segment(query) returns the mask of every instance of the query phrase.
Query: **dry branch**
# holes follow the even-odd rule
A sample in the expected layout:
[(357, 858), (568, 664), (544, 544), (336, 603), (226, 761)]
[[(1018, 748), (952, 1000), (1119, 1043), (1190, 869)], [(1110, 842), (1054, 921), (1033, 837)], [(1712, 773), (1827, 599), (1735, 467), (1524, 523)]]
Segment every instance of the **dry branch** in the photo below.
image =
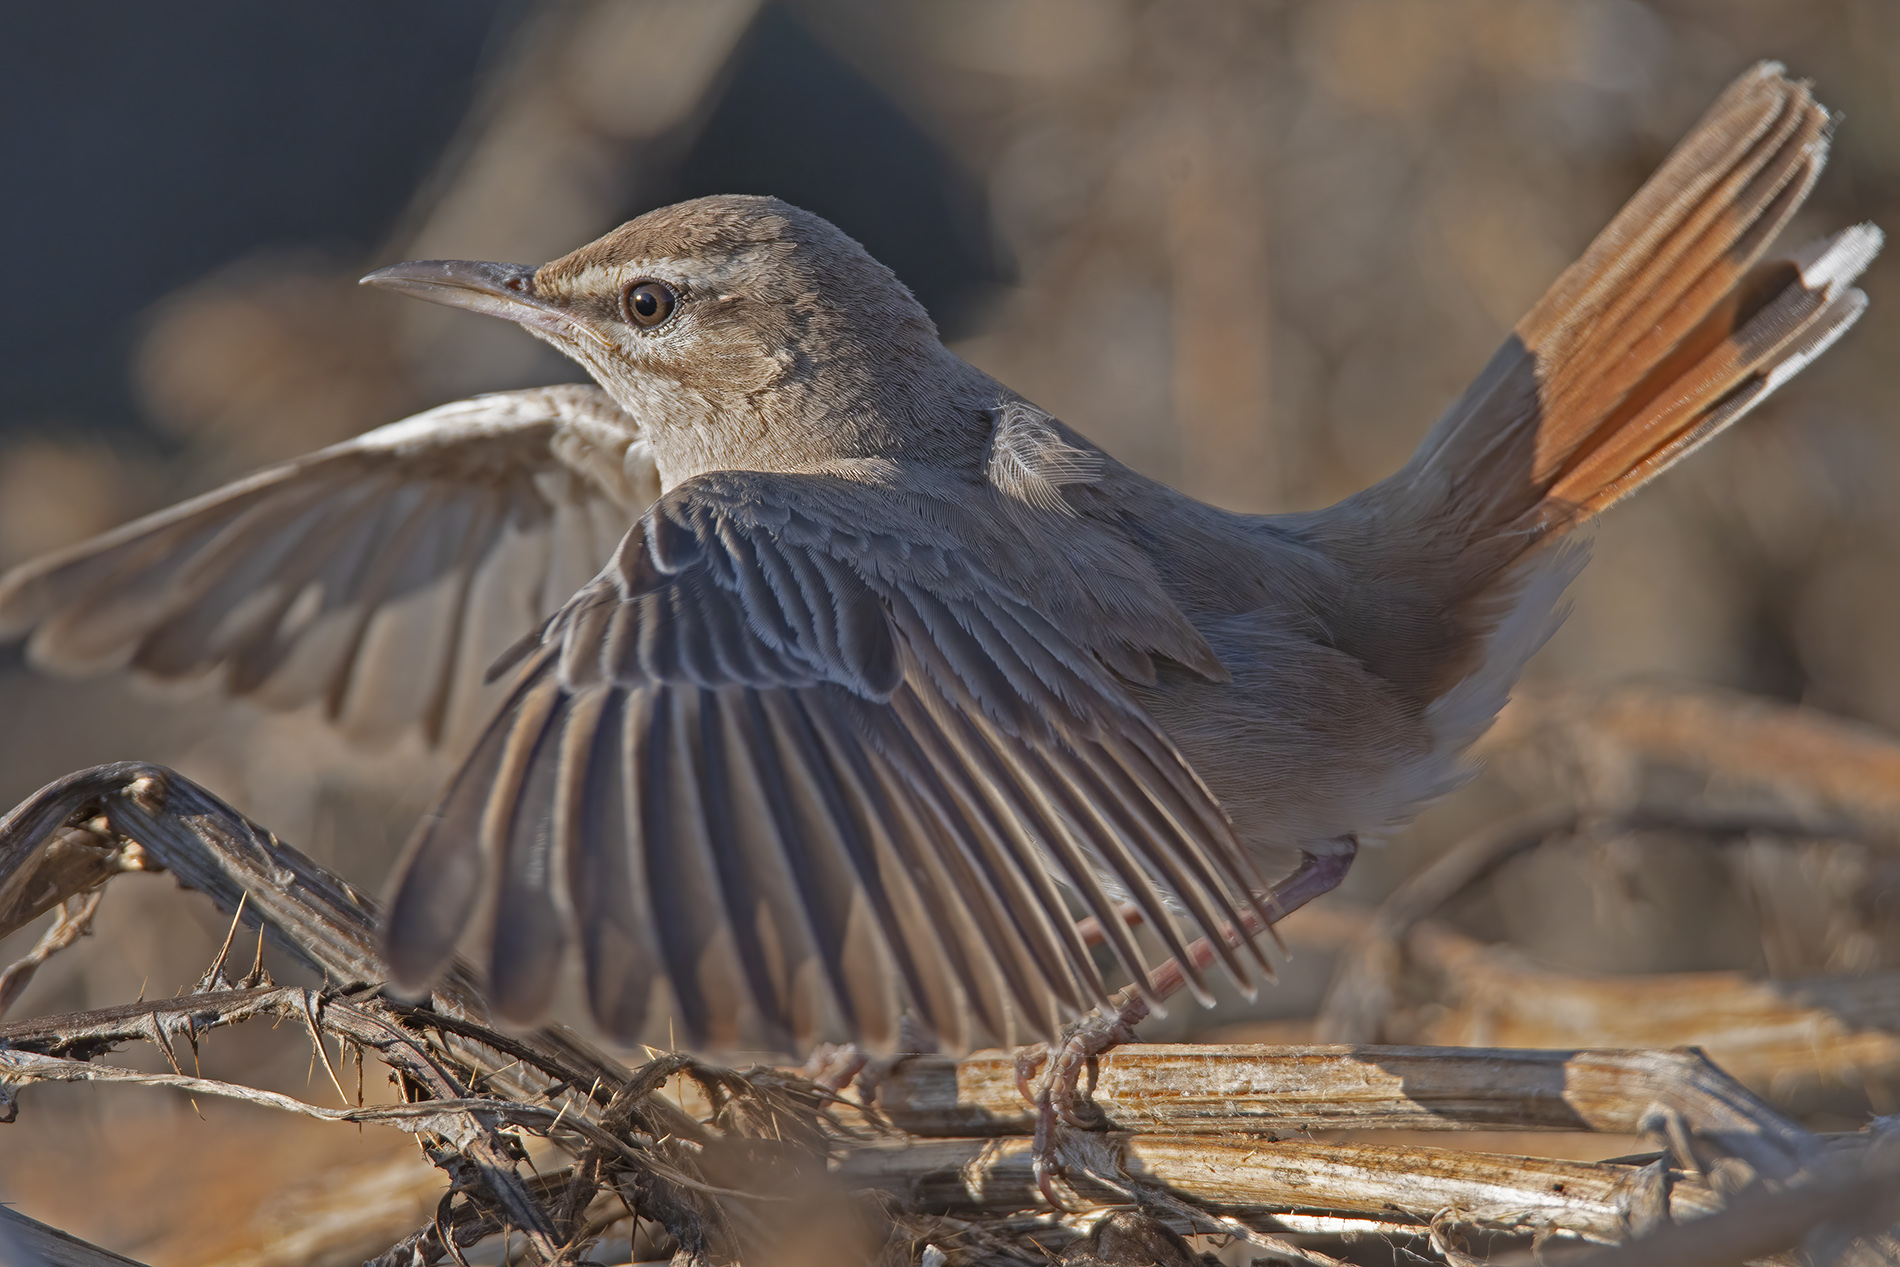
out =
[[(1674, 1111), (1761, 1168), (1789, 1173), (1815, 1150), (1813, 1139), (1693, 1051), (1551, 1051), (1360, 1046), (1154, 1046), (1134, 1044), (1101, 1056), (1093, 1097), (1114, 1128), (1211, 1136), (1241, 1131), (1282, 1136), (1298, 1131), (1342, 1129), (1458, 1130), (1463, 1129), (1584, 1130), (1624, 1134), (1641, 1133), (1654, 1111)], [(918, 1136), (1025, 1133), (1033, 1126), (1015, 1083), (1013, 1059), (1008, 1053), (981, 1052), (959, 1061), (927, 1055), (901, 1060), (877, 1087), (875, 1107), (896, 1126)]]
[(74, 1237), (67, 1233), (36, 1221), (0, 1204), (0, 1262), (13, 1267), (142, 1267), (137, 1261), (114, 1253)]
[(1486, 946), (1432, 921), (1413, 929), (1404, 946), (1407, 962), (1439, 984), (1429, 1014), (1390, 1016), (1383, 1027), (1412, 1041), (1455, 1046), (1563, 1047), (1587, 1040), (1642, 1047), (1695, 1044), (1743, 1084), (1759, 1087), (1794, 1081), (1900, 1080), (1900, 974), (1770, 982), (1732, 971), (1623, 976), (1568, 974), (1547, 968), (1508, 947)]
[[(1695, 833), (1715, 839), (1754, 839), (1774, 835), (1799, 840), (1821, 835), (1852, 839), (1856, 826), (1844, 818), (1824, 819), (1770, 810), (1714, 811), (1676, 807), (1595, 812), (1579, 805), (1539, 811), (1502, 822), (1463, 841), (1399, 886), (1381, 905), (1337, 971), (1317, 1022), (1317, 1033), (1335, 1041), (1378, 1042), (1401, 993), (1399, 982), (1408, 962), (1406, 942), (1416, 927), (1465, 891), (1496, 873), (1503, 864), (1542, 845), (1586, 830), (1592, 839), (1653, 830)], [(1864, 840), (1878, 839), (1876, 834), (1862, 833)]]
[[(1638, 1241), (1571, 1259), (1567, 1267), (1726, 1267), (1731, 1263), (1751, 1262), (1799, 1248), (1804, 1262), (1830, 1267), (1880, 1267), (1900, 1259), (1900, 1239), (1890, 1230), (1900, 1215), (1900, 1151), (1891, 1140), (1880, 1140), (1864, 1151), (1821, 1166), (1780, 1191), (1757, 1191), (1705, 1219), (1693, 1223), (1659, 1227)], [(1512, 1257), (1506, 1267), (1530, 1267), (1535, 1259)]]
[(4, 1018), (13, 1003), (30, 983), (40, 966), (53, 955), (68, 948), (89, 931), (104, 889), (96, 888), (67, 898), (60, 904), (60, 913), (54, 924), (43, 934), (27, 955), (0, 972), (0, 1018)]
[[(439, 1137), (450, 1178), (528, 1239), (530, 1256), (548, 1263), (565, 1257), (556, 1227), (519, 1173), (519, 1144), (501, 1128), (561, 1129), (626, 1162), (629, 1149), (639, 1149), (637, 1186), (651, 1207), (672, 1216), (682, 1241), (703, 1249), (720, 1217), (698, 1191), (714, 1187), (698, 1178), (694, 1151), (717, 1134), (651, 1092), (675, 1072), (691, 1072), (718, 1087), (727, 1075), (679, 1058), (636, 1074), (563, 1031), (545, 1030), (521, 1040), (490, 1030), (468, 971), (459, 967), (423, 1007), (410, 1007), (376, 994), (384, 974), (375, 946), (375, 904), (196, 785), (161, 767), (125, 762), (84, 771), (50, 785), (0, 820), (0, 936), (70, 896), (61, 886), (126, 870), (166, 870), (256, 927), (334, 984), (322, 991), (224, 991), (0, 1028), (0, 1115), (12, 1115), (5, 1080), (137, 1080), (240, 1098), (313, 1115), (356, 1121), (359, 1113)], [(259, 1091), (173, 1075), (151, 1076), (91, 1063), (115, 1043), (150, 1038), (169, 1054), (172, 1034), (187, 1037), (256, 1015), (292, 1013), (313, 1032), (372, 1050), (401, 1077), (406, 1096), (427, 1106), (334, 1113)], [(66, 867), (49, 883), (47, 865), (78, 823), (109, 855), (90, 872)], [(792, 1101), (783, 1097), (771, 1105), (775, 1129)], [(721, 1091), (728, 1102), (751, 1094), (743, 1083)], [(425, 1259), (448, 1252), (438, 1241), (420, 1251)], [(602, 1172), (609, 1187), (620, 1179), (623, 1165)]]
[[(1095, 1204), (1147, 1203), (1164, 1194), (1268, 1231), (1305, 1231), (1280, 1219), (1298, 1211), (1373, 1218), (1422, 1233), (1440, 1211), (1456, 1207), (1471, 1225), (1490, 1231), (1526, 1232), (1557, 1230), (1585, 1239), (1613, 1242), (1628, 1234), (1635, 1167), (1470, 1153), (1445, 1149), (1368, 1144), (1331, 1144), (1246, 1138), (1207, 1140), (1166, 1135), (1072, 1133), (1061, 1152), (1082, 1198)], [(1039, 1204), (1028, 1139), (917, 1141), (859, 1150), (844, 1162), (843, 1173), (854, 1182), (903, 1194), (924, 1207), (966, 1216), (1022, 1210)], [(1685, 1178), (1671, 1187), (1668, 1210), (1672, 1218), (1693, 1219), (1716, 1212), (1723, 1202), (1704, 1185)]]
[[(496, 1233), (514, 1233), (534, 1262), (570, 1262), (627, 1210), (666, 1227), (684, 1262), (783, 1261), (802, 1235), (837, 1260), (913, 1261), (926, 1238), (956, 1263), (1027, 1262), (1011, 1246), (1062, 1241), (1078, 1226), (1044, 1207), (1030, 1168), (1027, 1118), (1008, 1055), (983, 1052), (962, 1061), (919, 1055), (877, 1067), (860, 1108), (803, 1079), (766, 1069), (737, 1073), (670, 1056), (631, 1071), (561, 1030), (514, 1038), (489, 1029), (471, 978), (460, 969), (428, 1002), (414, 1006), (381, 994), (373, 904), (197, 786), (157, 767), (126, 765), (84, 772), (50, 786), (0, 822), (0, 931), (119, 871), (165, 869), (267, 933), (327, 979), (321, 990), (225, 979), (219, 969), (187, 996), (0, 1025), (0, 1086), (52, 1080), (135, 1082), (236, 1099), (335, 1122), (381, 1122), (416, 1134), (451, 1183), (435, 1217), (378, 1261), (432, 1264)], [(1112, 1131), (1060, 1133), (1059, 1151), (1085, 1207), (1148, 1209), (1181, 1230), (1241, 1234), (1300, 1262), (1335, 1261), (1272, 1237), (1410, 1232), (1448, 1251), (1463, 1230), (1613, 1242), (1651, 1225), (1711, 1217), (1738, 1194), (1800, 1193), (1832, 1164), (1829, 1144), (1779, 1115), (1696, 1052), (1450, 1050), (1394, 1047), (1131, 1047), (1104, 1056), (1094, 1092)], [(397, 1074), (403, 1103), (335, 1108), (182, 1072), (173, 1047), (252, 1019), (280, 1020), (375, 1055)], [(1667, 1154), (1633, 1164), (1560, 1162), (1370, 1142), (1326, 1143), (1287, 1136), (1326, 1128), (1455, 1130), (1502, 1127), (1651, 1133)], [(145, 1074), (102, 1061), (116, 1045), (151, 1040), (173, 1059), (171, 1073)], [(524, 1171), (523, 1134), (555, 1144), (555, 1165)], [(692, 1114), (654, 1093), (681, 1074), (698, 1090)]]
[(1580, 785), (1595, 790), (1596, 808), (1613, 810), (1625, 805), (1639, 769), (1661, 767), (1694, 770), (1733, 787), (1747, 786), (1771, 797), (1818, 837), (1837, 832), (1891, 849), (1900, 848), (1900, 744), (1878, 730), (1808, 709), (1711, 689), (1663, 688), (1646, 685), (1528, 695), (1508, 708), (1481, 745), (1485, 751), (1539, 752), (1546, 760), (1575, 770)]

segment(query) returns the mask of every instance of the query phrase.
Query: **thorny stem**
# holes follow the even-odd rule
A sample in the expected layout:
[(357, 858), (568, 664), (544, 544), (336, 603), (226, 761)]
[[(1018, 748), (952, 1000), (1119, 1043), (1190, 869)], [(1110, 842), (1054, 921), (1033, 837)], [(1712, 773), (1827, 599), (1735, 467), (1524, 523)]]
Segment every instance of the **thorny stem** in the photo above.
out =
[[(520, 1233), (534, 1262), (571, 1261), (581, 1248), (571, 1224), (592, 1200), (569, 1194), (555, 1218), (547, 1194), (517, 1171), (518, 1148), (502, 1127), (558, 1136), (591, 1156), (593, 1193), (639, 1190), (677, 1239), (722, 1253), (716, 1202), (746, 1195), (702, 1178), (696, 1153), (714, 1134), (654, 1093), (675, 1072), (697, 1078), (720, 1103), (759, 1100), (769, 1119), (803, 1114), (808, 1139), (828, 1140), (820, 1091), (802, 1101), (771, 1088), (792, 1081), (778, 1073), (756, 1093), (748, 1078), (676, 1056), (635, 1072), (558, 1030), (515, 1038), (489, 1028), (472, 975), (459, 968), (424, 1006), (408, 1006), (383, 997), (375, 984), (385, 977), (377, 947), (375, 904), (196, 785), (161, 767), (129, 763), (81, 772), (50, 785), (0, 820), (0, 935), (67, 897), (62, 883), (93, 890), (74, 913), (94, 906), (100, 881), (121, 869), (168, 870), (233, 914), (232, 932), (200, 987), (218, 986), (238, 923), (258, 928), (307, 966), (348, 987), (215, 989), (86, 1013), (0, 1025), (0, 1085), (32, 1081), (121, 1081), (173, 1087), (188, 1093), (242, 1100), (324, 1120), (386, 1123), (436, 1141), (431, 1154), (454, 1160), (452, 1228), (475, 1220)], [(376, 1052), (404, 1085), (407, 1103), (327, 1109), (279, 1094), (184, 1074), (173, 1057), (170, 1073), (149, 1075), (99, 1063), (95, 1059), (124, 1041), (153, 1040), (171, 1056), (168, 1036), (181, 1032), (194, 1044), (210, 1030), (258, 1017), (293, 1019), (306, 1028), (346, 1106), (349, 1102), (325, 1046), (328, 1039)], [(48, 845), (71, 841), (74, 821), (86, 823), (80, 865), (48, 869)], [(430, 1225), (424, 1259), (460, 1252)], [(246, 981), (263, 981), (260, 962)]]
[[(683, 1263), (731, 1259), (746, 1243), (760, 1244), (759, 1202), (790, 1204), (768, 1186), (740, 1188), (711, 1180), (701, 1163), (720, 1145), (752, 1141), (796, 1147), (823, 1167), (828, 1153), (895, 1160), (908, 1155), (909, 1138), (855, 1140), (829, 1109), (839, 1099), (826, 1089), (773, 1070), (734, 1073), (681, 1056), (665, 1056), (633, 1071), (559, 1030), (512, 1037), (489, 1029), (473, 977), (458, 969), (424, 1005), (412, 1006), (381, 996), (375, 904), (195, 785), (160, 767), (130, 764), (85, 770), (51, 785), (0, 820), (0, 936), (30, 919), (126, 870), (169, 870), (332, 982), (320, 991), (264, 985), (260, 961), (241, 985), (68, 1016), (0, 1025), (0, 1114), (10, 1115), (9, 1081), (52, 1080), (136, 1082), (240, 1099), (324, 1120), (387, 1123), (415, 1134), (454, 1184), (431, 1220), (384, 1255), (381, 1263), (433, 1263), (488, 1235), (521, 1233), (531, 1260), (571, 1263), (609, 1223), (586, 1215), (596, 1199), (611, 1194), (673, 1234)], [(329, 1038), (379, 1055), (398, 1075), (404, 1103), (329, 1109), (233, 1083), (172, 1073), (147, 1075), (96, 1061), (118, 1043), (184, 1034), (194, 1045), (211, 1030), (259, 1017), (296, 1018), (322, 1044)], [(1670, 1138), (1745, 1163), (1765, 1182), (1804, 1186), (1822, 1157), (1820, 1144), (1700, 1061), (1700, 1082), (1666, 1071), (1680, 1107)], [(518, 1144), (507, 1128), (555, 1138), (578, 1159), (565, 1170), (523, 1178)], [(1134, 1183), (1118, 1163), (1089, 1160), (1123, 1176), (1122, 1191), (1174, 1217), (1200, 1207), (1153, 1175)], [(698, 1122), (656, 1093), (677, 1073), (697, 1081), (714, 1109), (712, 1124)], [(1377, 1226), (1427, 1225), (1431, 1209), (1409, 1211), (1381, 1195)], [(961, 1201), (982, 1200), (975, 1170), (960, 1183)], [(229, 939), (206, 983), (221, 985)], [(1376, 1064), (1398, 1049), (1368, 1049), (1363, 1058)], [(1575, 1054), (1552, 1053), (1568, 1078)], [(1414, 1079), (1407, 1095), (1429, 1090)], [(1281, 913), (1298, 903), (1284, 894)]]

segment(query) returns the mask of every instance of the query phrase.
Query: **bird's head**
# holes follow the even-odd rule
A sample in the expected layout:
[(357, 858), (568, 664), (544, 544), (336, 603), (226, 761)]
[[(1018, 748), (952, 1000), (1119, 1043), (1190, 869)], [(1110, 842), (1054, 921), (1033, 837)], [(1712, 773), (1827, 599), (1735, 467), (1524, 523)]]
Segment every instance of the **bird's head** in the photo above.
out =
[(916, 417), (916, 392), (948, 369), (933, 323), (894, 274), (830, 222), (773, 198), (718, 195), (651, 211), (570, 254), (539, 266), (468, 261), (415, 261), (372, 272), (362, 282), (512, 320), (581, 363), (605, 389), (654, 429), (663, 472), (670, 484), (707, 468), (801, 465), (826, 458), (888, 454), (905, 437), (888, 434), (892, 418)]

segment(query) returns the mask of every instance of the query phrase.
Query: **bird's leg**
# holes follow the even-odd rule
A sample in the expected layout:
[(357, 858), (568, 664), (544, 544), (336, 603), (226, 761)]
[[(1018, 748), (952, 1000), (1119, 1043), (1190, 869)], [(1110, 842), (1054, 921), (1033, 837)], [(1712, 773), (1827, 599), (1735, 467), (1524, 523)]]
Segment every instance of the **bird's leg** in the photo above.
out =
[[(1099, 1129), (1107, 1119), (1085, 1092), (1078, 1102), (1077, 1087), (1083, 1069), (1090, 1071), (1091, 1091), (1099, 1055), (1135, 1038), (1134, 1027), (1149, 1015), (1149, 1004), (1131, 989), (1122, 991), (1115, 1009), (1106, 1015), (1099, 1009), (1071, 1026), (1052, 1052), (1046, 1043), (1022, 1049), (1015, 1058), (1018, 1089), (1036, 1110), (1033, 1164), (1040, 1191), (1057, 1209), (1068, 1209), (1053, 1190), (1053, 1180), (1059, 1169), (1055, 1159), (1054, 1135), (1058, 1119), (1080, 1129)], [(1263, 896), (1270, 918), (1264, 925), (1254, 913), (1243, 914), (1242, 928), (1225, 930), (1230, 944), (1257, 935), (1313, 899), (1339, 886), (1356, 855), (1357, 838), (1348, 836), (1339, 852), (1318, 855), (1304, 851), (1297, 869)], [(1156, 999), (1166, 999), (1186, 983), (1182, 966), (1172, 958), (1149, 972), (1149, 988)], [(1187, 953), (1199, 970), (1213, 966), (1218, 953), (1205, 937), (1189, 945)], [(1032, 1088), (1029, 1080), (1041, 1072), (1040, 1081)]]

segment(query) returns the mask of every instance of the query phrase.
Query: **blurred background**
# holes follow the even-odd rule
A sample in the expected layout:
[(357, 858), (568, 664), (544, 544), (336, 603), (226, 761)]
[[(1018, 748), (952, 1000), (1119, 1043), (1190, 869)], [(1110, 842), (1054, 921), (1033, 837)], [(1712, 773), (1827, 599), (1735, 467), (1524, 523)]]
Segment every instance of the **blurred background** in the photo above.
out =
[[(1735, 74), (1764, 56), (1786, 61), (1841, 118), (1830, 167), (1790, 236), (1799, 240), (1862, 219), (1900, 230), (1900, 6), (1879, 0), (989, 0), (896, 5), (870, 0), (343, 0), (293, 7), (204, 0), (158, 6), (79, 0), (61, 5), (0, 4), (0, 225), (13, 279), (0, 318), (0, 568), (275, 462), (466, 393), (577, 378), (575, 368), (509, 325), (354, 287), (368, 268), (413, 257), (546, 261), (653, 206), (712, 192), (772, 193), (834, 219), (911, 285), (957, 351), (1146, 472), (1235, 510), (1322, 506), (1391, 472), (1532, 302)], [(1530, 691), (1647, 679), (1711, 685), (1900, 729), (1900, 366), (1900, 251), (1890, 250), (1862, 282), (1874, 305), (1844, 342), (1719, 442), (1603, 523), (1569, 623), (1531, 667)], [(1896, 855), (1849, 844), (1751, 872), (1708, 843), (1654, 842), (1649, 879), (1633, 883), (1627, 837), (1593, 863), (1527, 863), (1459, 915), (1459, 928), (1577, 972), (1871, 973), (1896, 967)], [(352, 753), (309, 716), (270, 716), (195, 694), (157, 696), (126, 681), (50, 682), (0, 646), (0, 807), (74, 768), (129, 757), (170, 763), (372, 892), (446, 765), (419, 747)], [(0, 1127), (0, 1197), (156, 1262), (181, 1253), (164, 1232), (66, 1199), (68, 1176), (176, 1137), (196, 1111), (158, 1096), (35, 1093), (17, 1126)], [(210, 905), (156, 880), (115, 886), (94, 939), (43, 969), (16, 1014), (105, 1005), (194, 982), (225, 931)], [(1490, 775), (1361, 863), (1339, 902), (1363, 907), (1477, 827), (1537, 796), (1537, 782)], [(1175, 1020), (1291, 1037), (1309, 1033), (1337, 948), (1320, 936), (1255, 1010)], [(1774, 949), (1759, 891), (1822, 893), (1814, 936)], [(277, 1059), (282, 1082), (303, 1089), (309, 1048), (221, 1034), (227, 1072)], [(1891, 1084), (1857, 1074), (1807, 1106), (1842, 1120), (1900, 1108)], [(0, 944), (1, 963), (31, 944), (30, 929)]]

